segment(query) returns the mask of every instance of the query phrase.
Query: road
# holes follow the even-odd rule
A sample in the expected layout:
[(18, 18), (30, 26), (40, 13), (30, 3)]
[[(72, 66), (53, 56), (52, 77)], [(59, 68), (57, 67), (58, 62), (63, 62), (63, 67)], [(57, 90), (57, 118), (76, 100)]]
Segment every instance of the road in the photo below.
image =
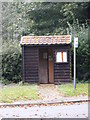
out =
[(0, 108), (0, 119), (3, 118), (87, 118), (88, 116), (88, 103), (78, 103), (76, 104), (63, 105), (49, 106), (37, 106), (37, 105), (30, 107), (26, 106), (22, 107), (24, 106), (18, 107), (9, 107), (3, 108), (5, 107)]

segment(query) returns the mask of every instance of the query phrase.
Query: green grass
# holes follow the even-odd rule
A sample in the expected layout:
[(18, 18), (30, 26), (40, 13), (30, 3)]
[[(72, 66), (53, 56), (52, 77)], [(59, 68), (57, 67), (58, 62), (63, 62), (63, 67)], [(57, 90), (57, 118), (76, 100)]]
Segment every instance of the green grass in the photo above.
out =
[[(23, 85), (21, 84), (17, 85), (15, 85), (10, 87), (9, 85), (5, 86), (4, 88), (0, 89), (0, 102), (4, 102), (5, 104), (5, 102), (9, 103), (17, 101), (26, 100), (34, 100), (39, 99), (38, 92), (38, 90), (37, 85), (33, 84), (34, 85), (26, 84)], [(74, 90), (73, 84), (63, 84), (58, 86), (58, 90), (61, 94), (63, 96), (69, 96), (69, 97), (82, 95), (84, 96), (85, 94), (85, 96), (89, 95), (90, 97), (90, 92), (88, 95), (88, 83), (77, 83), (76, 86), (76, 90)], [(89, 84), (90, 86), (90, 83)]]
[(12, 87), (8, 86), (1, 89), (0, 90), (0, 102), (5, 102), (3, 103), (8, 102), (9, 103), (14, 102), (20, 100), (33, 100), (38, 99), (37, 89), (36, 85), (17, 85), (19, 86), (14, 86)]
[(76, 90), (74, 90), (74, 88), (73, 84), (63, 84), (58, 86), (58, 90), (61, 94), (63, 96), (71, 96), (69, 97), (82, 95), (85, 96), (86, 95), (87, 97), (88, 93), (88, 83), (79, 83), (77, 84), (76, 85)]

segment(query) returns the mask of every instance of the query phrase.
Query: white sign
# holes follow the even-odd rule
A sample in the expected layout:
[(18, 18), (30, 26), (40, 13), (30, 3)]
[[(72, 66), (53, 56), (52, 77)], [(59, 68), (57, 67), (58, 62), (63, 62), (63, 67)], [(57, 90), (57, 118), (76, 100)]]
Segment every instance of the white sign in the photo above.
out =
[(74, 47), (77, 48), (78, 48), (78, 37), (74, 37)]
[(67, 62), (67, 52), (57, 52), (56, 58), (56, 62)]
[(56, 61), (57, 62), (62, 62), (62, 59), (61, 52), (57, 52)]

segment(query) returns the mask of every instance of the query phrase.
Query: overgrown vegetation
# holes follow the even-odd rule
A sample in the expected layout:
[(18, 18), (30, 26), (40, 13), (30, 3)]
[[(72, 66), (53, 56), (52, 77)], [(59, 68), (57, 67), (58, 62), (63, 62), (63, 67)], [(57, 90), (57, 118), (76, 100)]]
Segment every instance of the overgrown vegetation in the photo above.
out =
[(65, 84), (59, 85), (58, 89), (62, 96), (72, 96), (70, 97), (75, 96), (86, 96), (90, 95), (90, 93), (88, 93), (88, 83), (78, 83), (76, 86), (76, 90), (74, 90), (74, 88), (73, 84)]
[(10, 86), (12, 87), (8, 86), (4, 87), (5, 88), (0, 89), (0, 102), (5, 102), (3, 103), (8, 102), (9, 103), (21, 100), (33, 100), (38, 99), (38, 97), (36, 85), (17, 85), (15, 86)]
[[(17, 82), (21, 81), (21, 74), (22, 60), (21, 51), (18, 41), (17, 43), (15, 42), (10, 42), (10, 40), (7, 44), (5, 43), (4, 42), (3, 47), (2, 62), (2, 76), (4, 77), (1, 78), (2, 82), (3, 83), (8, 84), (8, 81), (17, 83)], [(6, 83), (5, 82), (6, 80)]]
[[(72, 34), (72, 52), (71, 50), (72, 60), (71, 62), (72, 66), (72, 72), (73, 70), (73, 41), (74, 33), (75, 31), (75, 35), (79, 37), (79, 46), (77, 50), (77, 79), (80, 80), (86, 81), (90, 78), (89, 73), (89, 65), (90, 67), (89, 60), (89, 55), (88, 30), (88, 26), (87, 21), (89, 17), (88, 10), (90, 6), (89, 3), (53, 3), (41, 2), (33, 3), (35, 2), (30, 3), (16, 2), (5, 2), (3, 3), (2, 4), (2, 44), (3, 42), (2, 49), (2, 80), (7, 81), (17, 82), (21, 80), (21, 74), (22, 68), (21, 70), (22, 62), (21, 49), (19, 45), (21, 37), (21, 36), (28, 35), (57, 35), (68, 34)], [(73, 77), (73, 71), (72, 73), (72, 79)]]
[[(90, 76), (89, 71), (89, 49), (88, 34), (88, 27), (87, 22), (84, 24), (80, 25), (79, 21), (77, 20), (76, 19), (74, 28), (72, 27), (74, 26), (70, 26), (72, 25), (68, 23), (69, 27), (70, 30), (68, 31), (72, 31), (73, 34), (73, 29), (74, 29), (75, 29), (75, 34), (78, 38), (79, 42), (78, 44), (78, 48), (76, 50), (76, 57), (77, 59), (76, 64), (77, 74), (77, 78), (79, 82), (81, 81), (85, 82), (83, 81), (88, 81), (89, 77), (90, 78), (89, 74)], [(73, 60), (74, 56), (74, 52), (73, 49), (74, 51), (73, 44), (73, 40), (72, 43), (71, 54), (71, 58), (72, 72), (72, 78), (73, 76), (73, 72), (74, 58)], [(72, 36), (72, 40), (74, 39), (74, 33)]]

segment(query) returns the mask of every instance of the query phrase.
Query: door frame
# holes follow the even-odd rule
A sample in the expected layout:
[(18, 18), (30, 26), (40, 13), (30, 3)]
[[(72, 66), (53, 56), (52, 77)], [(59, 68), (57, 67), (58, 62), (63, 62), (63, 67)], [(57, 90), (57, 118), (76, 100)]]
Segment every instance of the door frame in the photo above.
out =
[[(39, 68), (39, 74), (38, 72), (39, 76), (39, 83), (41, 84), (54, 84), (54, 58), (53, 53), (53, 49), (50, 47), (40, 47), (39, 49), (39, 65), (38, 70)], [(41, 82), (40, 78), (41, 80), (40, 76), (41, 72), (40, 74), (40, 68), (41, 70), (40, 65), (40, 60), (41, 62), (40, 58), (41, 60), (40, 55), (44, 53), (45, 52), (40, 53), (42, 51), (44, 51), (44, 49), (47, 53), (47, 60), (46, 58), (47, 66), (47, 74), (46, 83), (43, 83), (43, 81)], [(49, 50), (52, 49), (53, 63), (53, 71), (52, 76), (53, 74), (53, 81), (52, 79), (53, 82), (51, 83), (50, 83), (49, 78), (49, 68), (50, 70), (49, 66), (50, 68), (49, 63), (49, 53), (50, 55)]]
[[(45, 47), (40, 47), (39, 50), (39, 65), (38, 69), (40, 70), (38, 70), (39, 74), (38, 72), (39, 76), (39, 83), (44, 84), (48, 84), (48, 49), (46, 47), (44, 48)], [(46, 55), (43, 53), (47, 53)]]

